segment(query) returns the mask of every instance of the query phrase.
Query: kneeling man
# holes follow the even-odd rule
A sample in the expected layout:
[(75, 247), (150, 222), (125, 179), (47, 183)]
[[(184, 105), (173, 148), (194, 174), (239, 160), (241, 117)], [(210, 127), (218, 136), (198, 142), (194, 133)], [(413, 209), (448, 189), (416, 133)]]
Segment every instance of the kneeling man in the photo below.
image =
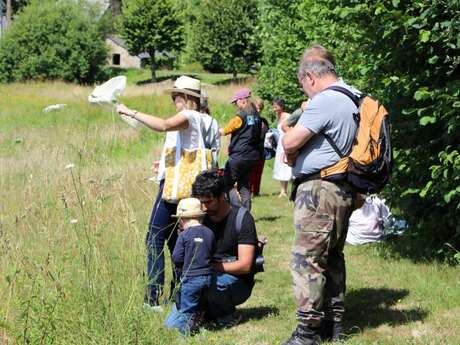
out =
[(215, 248), (213, 268), (214, 272), (211, 285), (206, 294), (207, 307), (206, 311), (209, 318), (216, 321), (222, 326), (227, 325), (232, 321), (232, 315), (235, 310), (235, 306), (243, 303), (250, 297), (254, 283), (254, 276), (252, 272), (257, 241), (257, 234), (254, 220), (250, 213), (244, 209), (230, 205), (225, 196), (224, 178), (215, 171), (206, 171), (197, 176), (192, 188), (193, 197), (200, 199), (202, 209), (206, 214), (203, 220), (203, 224), (212, 230), (215, 236)]

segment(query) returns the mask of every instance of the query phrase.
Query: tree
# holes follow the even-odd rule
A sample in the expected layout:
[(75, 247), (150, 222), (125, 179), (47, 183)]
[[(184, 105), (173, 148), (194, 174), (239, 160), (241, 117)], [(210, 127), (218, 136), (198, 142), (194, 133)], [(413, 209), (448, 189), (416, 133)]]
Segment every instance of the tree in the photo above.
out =
[(101, 74), (106, 61), (106, 48), (90, 7), (79, 1), (80, 7), (74, 0), (63, 0), (58, 2), (51, 0), (33, 0), (30, 4), (23, 8), (15, 18), (10, 28), (0, 42), (0, 81), (5, 82), (35, 79), (59, 79), (73, 82), (86, 83), (93, 83)]
[(299, 58), (309, 41), (301, 27), (303, 19), (299, 10), (300, 1), (282, 0), (262, 0), (260, 7), (260, 34), (263, 54), (257, 87), (258, 94), (264, 99), (269, 100), (280, 97), (287, 101), (287, 108), (292, 110), (298, 107), (305, 97), (298, 84), (295, 78)]
[(119, 16), (121, 13), (122, 1), (120, 0), (110, 0), (109, 7), (111, 14), (115, 17)]
[(229, 0), (202, 0), (194, 8), (193, 22), (191, 26), (190, 39), (191, 50), (194, 58), (202, 64), (204, 68), (212, 72), (232, 72), (235, 78), (237, 73), (250, 71), (256, 64), (260, 56), (259, 41), (256, 34), (258, 21), (258, 9), (256, 0), (241, 1)]
[(11, 0), (6, 0), (6, 15), (7, 25), (9, 26), (11, 24), (12, 14), (12, 7)]
[(12, 4), (12, 13), (13, 17), (15, 15), (24, 7), (29, 3), (30, 3), (31, 0), (15, 0), (13, 1), (11, 0)]
[(0, 15), (4, 15), (3, 11), (5, 14), (7, 25), (9, 25), (14, 15), (18, 13), (20, 9), (21, 9), (25, 6), (31, 1), (29, 0), (15, 0), (14, 2), (11, 0), (0, 0)]
[(122, 13), (118, 27), (122, 36), (126, 41), (129, 52), (136, 55), (144, 52), (148, 52), (150, 56), (150, 66), (153, 83), (156, 81), (156, 71), (155, 52), (166, 50), (171, 51), (180, 48), (183, 40), (182, 37), (183, 29), (182, 24), (171, 0), (132, 0), (124, 3)]

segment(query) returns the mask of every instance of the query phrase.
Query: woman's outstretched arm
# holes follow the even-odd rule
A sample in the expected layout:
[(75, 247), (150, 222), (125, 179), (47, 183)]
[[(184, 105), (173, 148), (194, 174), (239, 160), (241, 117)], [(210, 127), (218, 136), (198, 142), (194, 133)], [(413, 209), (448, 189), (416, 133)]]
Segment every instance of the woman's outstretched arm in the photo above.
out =
[(132, 117), (142, 123), (146, 126), (155, 131), (161, 132), (172, 131), (180, 130), (188, 128), (189, 123), (186, 117), (182, 114), (180, 112), (173, 116), (166, 119), (151, 115), (140, 112), (129, 108), (122, 104), (117, 106), (116, 111), (121, 114)]

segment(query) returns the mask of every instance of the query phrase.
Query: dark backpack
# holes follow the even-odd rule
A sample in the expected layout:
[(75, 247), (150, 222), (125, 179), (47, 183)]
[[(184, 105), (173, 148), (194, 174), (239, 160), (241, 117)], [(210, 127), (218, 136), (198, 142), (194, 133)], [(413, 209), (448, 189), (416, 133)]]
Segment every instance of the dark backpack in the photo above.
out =
[(320, 174), (321, 178), (333, 182), (347, 182), (356, 191), (360, 193), (376, 193), (382, 190), (382, 189), (388, 181), (391, 173), (393, 162), (393, 158), (390, 137), (389, 115), (386, 109), (379, 101), (368, 95), (357, 96), (347, 89), (339, 86), (332, 86), (327, 89), (339, 92), (349, 97), (355, 104), (358, 108), (358, 113), (354, 115), (357, 122), (359, 123), (354, 142), (350, 152), (346, 154), (342, 153), (329, 135), (323, 134), (333, 148), (341, 158), (338, 162), (328, 167), (321, 169)]
[(260, 141), (260, 149), (263, 154), (264, 150), (264, 146), (265, 136), (269, 129), (268, 121), (265, 118), (261, 117), (260, 118), (261, 122)]
[[(264, 261), (263, 251), (264, 247), (267, 242), (267, 237), (259, 237), (255, 252), (254, 260), (251, 273), (255, 274), (259, 272), (264, 272), (264, 265), (265, 259)], [(248, 212), (246, 208), (240, 207), (238, 210), (236, 218), (235, 229), (238, 236), (241, 231), (242, 223), (245, 214)]]

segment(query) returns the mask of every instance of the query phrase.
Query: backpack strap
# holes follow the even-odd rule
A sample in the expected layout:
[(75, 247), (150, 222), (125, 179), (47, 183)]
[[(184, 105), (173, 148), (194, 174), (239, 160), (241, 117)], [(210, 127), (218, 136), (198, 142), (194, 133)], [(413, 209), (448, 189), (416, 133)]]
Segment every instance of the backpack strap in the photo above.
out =
[(206, 130), (204, 135), (205, 147), (205, 148), (210, 149), (211, 149), (211, 141), (210, 143), (207, 139), (210, 132), (214, 123), (216, 120), (212, 117), (211, 116), (211, 121), (209, 126)]
[(338, 155), (340, 158), (344, 158), (345, 156), (339, 149), (331, 137), (325, 133), (322, 133), (322, 134), (328, 142), (330, 145)]
[[(346, 88), (340, 86), (334, 85), (324, 89), (327, 90), (332, 90), (343, 94), (347, 96), (355, 105), (359, 110), (360, 100), (360, 97), (355, 94)], [(339, 149), (335, 143), (330, 136), (325, 133), (322, 133), (322, 134), (328, 142), (330, 145), (339, 156), (340, 158), (344, 158), (345, 156)], [(356, 113), (352, 115), (359, 124), (359, 111)]]
[(359, 108), (360, 102), (360, 97), (355, 94), (346, 88), (340, 86), (334, 85), (324, 89), (327, 90), (331, 90), (342, 93), (343, 94), (350, 98), (356, 106), (358, 108)]
[(239, 235), (241, 231), (243, 219), (247, 212), (247, 209), (243, 207), (240, 207), (238, 210), (235, 223), (235, 228), (237, 235)]

